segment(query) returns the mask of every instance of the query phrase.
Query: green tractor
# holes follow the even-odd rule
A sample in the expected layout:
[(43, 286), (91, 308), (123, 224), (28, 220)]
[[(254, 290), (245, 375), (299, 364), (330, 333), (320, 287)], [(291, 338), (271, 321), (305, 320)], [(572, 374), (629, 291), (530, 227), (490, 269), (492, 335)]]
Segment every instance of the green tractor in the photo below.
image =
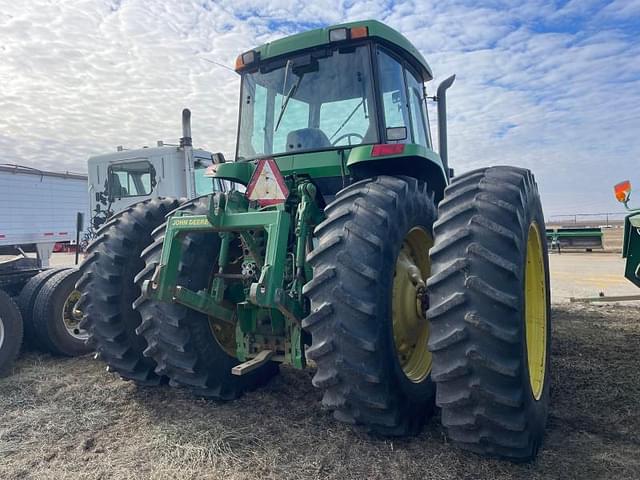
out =
[(240, 108), (235, 162), (216, 162), (207, 174), (235, 185), (231, 190), (184, 202), (159, 198), (129, 207), (104, 225), (81, 268), (83, 326), (109, 370), (145, 386), (167, 382), (208, 398), (230, 400), (269, 381), (284, 364), (300, 369), (310, 365), (316, 369), (312, 384), (323, 391), (323, 404), (340, 420), (391, 436), (416, 434), (438, 404), (449, 437), (462, 447), (479, 453), (519, 460), (533, 459), (541, 443), (549, 406), (550, 294), (544, 219), (534, 176), (527, 169), (503, 166), (484, 167), (454, 178), (448, 163), (445, 96), (455, 77), (444, 80), (437, 89), (439, 154), (434, 151), (429, 125), (425, 84), (433, 78), (431, 69), (419, 51), (401, 34), (376, 21), (362, 21), (309, 31), (266, 44), (239, 56), (235, 67), (241, 77)]
[(625, 277), (640, 288), (640, 208), (635, 209), (628, 207), (631, 191), (631, 183), (627, 180), (614, 185), (614, 190), (616, 198), (630, 213), (625, 217), (622, 255), (626, 260), (625, 273)]

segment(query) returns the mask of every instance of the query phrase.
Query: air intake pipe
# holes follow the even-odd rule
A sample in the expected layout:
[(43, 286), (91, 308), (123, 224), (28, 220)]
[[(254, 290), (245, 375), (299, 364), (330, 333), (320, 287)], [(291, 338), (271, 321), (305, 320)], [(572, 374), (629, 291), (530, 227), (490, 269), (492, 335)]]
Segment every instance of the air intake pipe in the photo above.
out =
[(446, 100), (446, 90), (455, 82), (455, 75), (452, 75), (440, 83), (436, 93), (438, 113), (438, 127), (439, 149), (439, 154), (443, 163), (443, 166), (447, 176), (450, 175), (448, 160), (447, 135), (447, 123)]

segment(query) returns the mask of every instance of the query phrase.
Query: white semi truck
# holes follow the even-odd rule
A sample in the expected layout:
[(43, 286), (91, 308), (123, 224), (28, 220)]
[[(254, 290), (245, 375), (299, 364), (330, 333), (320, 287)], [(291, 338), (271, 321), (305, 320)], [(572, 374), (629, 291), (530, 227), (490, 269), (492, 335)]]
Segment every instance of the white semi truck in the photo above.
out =
[(225, 162), (221, 153), (213, 153), (192, 147), (190, 112), (187, 108), (182, 111), (182, 127), (183, 135), (178, 145), (170, 145), (158, 140), (157, 147), (128, 150), (118, 147), (116, 152), (90, 157), (88, 161), (88, 174), (90, 209), (91, 213), (90, 230), (96, 231), (108, 217), (132, 204), (154, 197), (194, 198), (224, 188), (221, 182), (205, 176), (206, 170), (214, 163)]
[[(225, 188), (222, 183), (205, 175), (207, 169), (215, 163), (224, 162), (223, 155), (192, 148), (190, 110), (182, 111), (182, 137), (176, 146), (158, 142), (157, 147), (132, 150), (118, 148), (116, 152), (90, 157), (88, 161), (88, 175), (50, 172), (14, 165), (0, 165), (0, 254), (20, 253), (12, 258), (0, 257), (0, 376), (6, 372), (19, 351), (23, 336), (37, 347), (55, 354), (74, 355), (87, 353), (86, 335), (78, 326), (81, 313), (74, 308), (80, 294), (74, 289), (78, 271), (74, 268), (48, 268), (51, 253), (56, 243), (73, 242), (81, 222), (77, 222), (78, 212), (88, 219), (81, 239), (87, 241), (111, 215), (135, 203), (155, 197), (192, 198)], [(23, 251), (35, 245), (37, 259), (25, 256)]]

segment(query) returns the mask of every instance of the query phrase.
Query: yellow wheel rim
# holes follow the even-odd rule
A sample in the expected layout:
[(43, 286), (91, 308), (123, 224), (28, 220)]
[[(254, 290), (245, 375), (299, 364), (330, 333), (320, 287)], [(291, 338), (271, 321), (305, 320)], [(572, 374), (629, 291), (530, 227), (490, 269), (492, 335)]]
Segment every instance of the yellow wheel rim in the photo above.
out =
[(236, 355), (236, 326), (210, 316), (208, 318), (211, 331), (215, 339), (218, 343), (225, 351), (228, 355), (235, 357)]
[(408, 379), (415, 383), (421, 382), (430, 374), (432, 361), (431, 354), (427, 347), (429, 335), (429, 324), (424, 315), (422, 301), (426, 285), (426, 280), (430, 274), (430, 263), (428, 251), (433, 244), (432, 238), (423, 228), (415, 227), (406, 236), (396, 262), (392, 293), (392, 318), (394, 342), (397, 357), (402, 368)]
[(546, 366), (547, 330), (546, 280), (541, 236), (538, 224), (534, 222), (530, 225), (528, 234), (525, 273), (525, 313), (526, 339), (528, 367), (531, 390), (535, 399), (539, 400), (543, 392)]

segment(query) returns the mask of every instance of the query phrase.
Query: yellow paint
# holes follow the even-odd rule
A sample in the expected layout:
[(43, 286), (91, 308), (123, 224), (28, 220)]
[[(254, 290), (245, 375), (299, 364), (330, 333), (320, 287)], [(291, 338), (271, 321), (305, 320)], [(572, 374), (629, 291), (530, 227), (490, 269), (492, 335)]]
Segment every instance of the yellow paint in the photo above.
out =
[(529, 228), (527, 246), (525, 273), (525, 315), (527, 358), (529, 375), (532, 392), (535, 399), (539, 400), (544, 389), (546, 363), (547, 331), (546, 284), (541, 234), (537, 223), (532, 222)]
[(422, 301), (420, 297), (426, 286), (426, 280), (430, 274), (430, 263), (428, 251), (433, 244), (433, 239), (423, 228), (415, 227), (406, 236), (401, 250), (397, 258), (392, 293), (392, 315), (394, 342), (399, 362), (407, 378), (415, 383), (423, 381), (430, 373), (432, 360), (427, 345), (429, 334), (429, 323), (423, 313)]
[(201, 226), (210, 224), (206, 218), (176, 218), (172, 220), (172, 224), (176, 226)]

